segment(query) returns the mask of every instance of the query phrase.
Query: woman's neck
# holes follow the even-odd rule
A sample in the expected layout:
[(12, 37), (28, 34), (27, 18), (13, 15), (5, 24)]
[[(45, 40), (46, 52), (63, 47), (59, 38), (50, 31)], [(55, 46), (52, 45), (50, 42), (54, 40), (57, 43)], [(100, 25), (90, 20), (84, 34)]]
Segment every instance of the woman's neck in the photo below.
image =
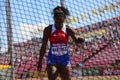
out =
[(61, 30), (63, 26), (63, 24), (55, 24), (55, 28), (58, 30)]

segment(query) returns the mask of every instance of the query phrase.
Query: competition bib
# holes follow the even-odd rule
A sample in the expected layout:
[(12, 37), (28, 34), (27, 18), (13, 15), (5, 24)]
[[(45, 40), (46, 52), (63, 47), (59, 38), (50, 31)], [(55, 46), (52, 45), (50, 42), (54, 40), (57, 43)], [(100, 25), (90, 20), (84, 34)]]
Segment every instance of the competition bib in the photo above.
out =
[(54, 44), (53, 43), (52, 48), (51, 50), (53, 55), (60, 56), (66, 54), (67, 54), (67, 45), (65, 44)]

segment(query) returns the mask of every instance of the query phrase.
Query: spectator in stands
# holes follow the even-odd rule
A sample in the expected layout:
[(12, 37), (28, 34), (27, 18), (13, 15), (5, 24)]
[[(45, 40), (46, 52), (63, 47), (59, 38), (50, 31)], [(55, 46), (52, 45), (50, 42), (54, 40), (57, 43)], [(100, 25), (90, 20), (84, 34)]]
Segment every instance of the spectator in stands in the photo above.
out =
[(114, 61), (116, 62), (114, 63), (112, 63), (111, 66), (120, 66), (120, 60), (119, 59)]
[(42, 66), (42, 61), (46, 50), (46, 46), (49, 39), (50, 41), (50, 49), (48, 54), (47, 65), (47, 71), (49, 80), (56, 80), (56, 78), (57, 78), (59, 74), (61, 78), (63, 80), (71, 80), (71, 68), (70, 59), (69, 57), (67, 44), (68, 42), (68, 37), (71, 36), (73, 40), (76, 44), (81, 43), (85, 42), (84, 41), (84, 39), (80, 38), (76, 38), (75, 33), (69, 26), (64, 24), (64, 22), (67, 16), (69, 16), (69, 12), (67, 8), (58, 6), (57, 7), (53, 9), (53, 12), (54, 24), (50, 25), (44, 29), (42, 45), (40, 51), (40, 55), (38, 65), (38, 70), (41, 70)]

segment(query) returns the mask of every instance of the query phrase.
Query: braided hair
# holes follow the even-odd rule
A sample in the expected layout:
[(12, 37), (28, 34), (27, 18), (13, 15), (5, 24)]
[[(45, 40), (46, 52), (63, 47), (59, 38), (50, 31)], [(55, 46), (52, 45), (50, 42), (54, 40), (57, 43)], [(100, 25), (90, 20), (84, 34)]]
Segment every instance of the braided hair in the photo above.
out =
[(65, 18), (70, 15), (69, 10), (66, 8), (62, 6), (58, 6), (54, 8), (52, 14), (55, 16), (53, 17), (60, 16), (64, 16)]

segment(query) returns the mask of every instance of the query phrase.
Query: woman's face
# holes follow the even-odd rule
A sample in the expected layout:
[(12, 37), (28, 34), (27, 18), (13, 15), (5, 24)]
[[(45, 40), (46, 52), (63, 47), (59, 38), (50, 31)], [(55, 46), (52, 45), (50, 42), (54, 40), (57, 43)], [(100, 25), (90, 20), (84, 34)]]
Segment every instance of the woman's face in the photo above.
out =
[(61, 15), (62, 16), (54, 16), (55, 26), (56, 24), (57, 29), (61, 29), (63, 25), (65, 18), (65, 17)]

